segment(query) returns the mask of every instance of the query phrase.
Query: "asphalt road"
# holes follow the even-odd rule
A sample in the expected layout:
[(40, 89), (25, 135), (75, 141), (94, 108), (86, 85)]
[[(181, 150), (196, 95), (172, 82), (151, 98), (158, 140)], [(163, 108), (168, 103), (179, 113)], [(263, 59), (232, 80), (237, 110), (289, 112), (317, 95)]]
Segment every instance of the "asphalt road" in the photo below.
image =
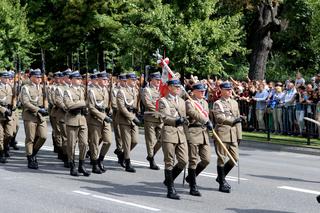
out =
[[(148, 163), (145, 159), (146, 153), (143, 135), (140, 135), (140, 144), (133, 150), (132, 155), (133, 164), (138, 172), (134, 174), (125, 172), (117, 163), (113, 151), (115, 146), (114, 142), (104, 163), (108, 171), (101, 175), (93, 174), (89, 177), (73, 177), (69, 175), (69, 170), (64, 168), (61, 162), (52, 151), (51, 129), (48, 133), (48, 139), (39, 154), (38, 160), (40, 165), (39, 170), (31, 170), (27, 168), (27, 163), (24, 152), (24, 131), (22, 123), (17, 139), (19, 140), (20, 151), (13, 151), (9, 163), (0, 165), (0, 212), (38, 212), (42, 213), (49, 212), (120, 212), (190, 212), (194, 213), (207, 212), (262, 213), (287, 213), (291, 212), (304, 213), (320, 212), (320, 207), (315, 198), (320, 192), (320, 156), (300, 154), (241, 147), (240, 154), (240, 184), (237, 179), (238, 169), (232, 170), (228, 180), (232, 187), (232, 192), (228, 194), (220, 193), (216, 181), (216, 157), (213, 151), (212, 156), (212, 162), (209, 166), (197, 179), (202, 197), (194, 197), (190, 195), (188, 185), (182, 186), (183, 175), (179, 176), (175, 182), (176, 188), (182, 200), (171, 200), (166, 197), (166, 189), (162, 183), (164, 179), (162, 152), (158, 153), (155, 160), (162, 166), (160, 171), (153, 171), (148, 168)], [(91, 166), (87, 163), (87, 169)]]

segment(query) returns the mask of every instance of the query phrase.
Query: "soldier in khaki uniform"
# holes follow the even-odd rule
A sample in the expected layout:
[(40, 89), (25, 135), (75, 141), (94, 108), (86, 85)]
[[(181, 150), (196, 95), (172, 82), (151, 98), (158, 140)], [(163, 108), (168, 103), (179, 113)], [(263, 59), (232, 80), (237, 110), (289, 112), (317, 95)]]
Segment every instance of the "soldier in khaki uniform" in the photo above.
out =
[[(187, 123), (186, 114), (185, 101), (181, 98), (179, 96), (181, 92), (181, 85), (180, 80), (174, 79), (167, 82), (168, 86), (169, 94), (165, 97), (161, 98), (159, 102), (159, 112), (163, 114), (164, 125), (161, 132), (161, 136), (162, 148), (164, 156), (165, 170), (165, 179), (164, 183), (167, 187), (167, 197), (171, 199), (180, 199), (174, 187), (174, 181), (177, 176), (182, 172), (186, 165), (188, 160), (188, 148), (186, 136), (186, 127)], [(174, 164), (175, 158), (178, 160), (175, 166)]]
[[(19, 100), (19, 94), (20, 88), (18, 82), (21, 83), (19, 79), (14, 79), (15, 75), (14, 71), (10, 71), (10, 87), (11, 85), (13, 92), (15, 89), (16, 95), (16, 103), (13, 104), (16, 106), (12, 106), (12, 120), (10, 121), (9, 122), (10, 127), (13, 131), (13, 135), (10, 142), (10, 146), (15, 150), (19, 150), (19, 148), (17, 145), (16, 136), (18, 132), (19, 128), (19, 113), (17, 109), (16, 111), (17, 103)], [(17, 81), (16, 87), (14, 89), (14, 81)], [(20, 85), (21, 87), (21, 84)]]
[(159, 87), (160, 83), (161, 76), (159, 72), (155, 73), (151, 73), (149, 77), (150, 77), (150, 81), (149, 86), (145, 87), (141, 99), (145, 107), (144, 119), (145, 139), (147, 150), (147, 159), (150, 164), (150, 169), (157, 170), (161, 169), (156, 165), (154, 160), (154, 156), (161, 147), (160, 137), (161, 133), (161, 129), (163, 125), (161, 118), (156, 112), (156, 104), (160, 97)]
[(124, 156), (125, 166), (125, 171), (130, 172), (136, 172), (136, 171), (131, 164), (130, 157), (130, 153), (138, 143), (138, 131), (139, 131), (138, 127), (141, 123), (139, 119), (136, 116), (137, 110), (137, 106), (138, 92), (135, 87), (136, 85), (136, 76), (133, 72), (126, 75), (127, 81), (127, 86), (122, 88), (118, 91), (117, 98), (117, 103), (118, 109), (117, 118), (116, 118), (119, 124), (121, 136), (121, 139), (123, 143)]
[[(216, 125), (215, 129), (217, 134), (228, 150), (233, 158), (237, 161), (239, 157), (238, 150), (238, 144), (242, 138), (242, 134), (241, 119), (238, 104), (235, 100), (231, 99), (232, 93), (232, 86), (230, 82), (224, 82), (220, 84), (221, 94), (221, 98), (214, 103), (213, 113), (215, 119)], [(227, 155), (219, 143), (215, 143), (215, 145), (217, 156), (217, 170), (218, 174), (217, 181), (219, 184), (219, 191), (223, 192), (230, 193), (231, 187), (226, 181), (225, 178), (234, 166), (233, 162), (229, 159), (228, 161)]]
[(9, 157), (9, 144), (11, 139), (13, 135), (13, 129), (10, 124), (12, 121), (12, 106), (11, 108), (12, 100), (12, 88), (9, 84), (10, 73), (6, 71), (5, 71), (1, 73), (0, 74), (1, 78), (0, 87), (0, 163), (7, 163), (7, 157)]
[[(89, 176), (90, 174), (85, 167), (85, 159), (86, 149), (88, 145), (88, 133), (87, 124), (85, 116), (86, 103), (85, 100), (85, 92), (83, 87), (81, 87), (81, 83), (82, 77), (78, 71), (74, 71), (76, 72), (71, 73), (69, 77), (71, 80), (71, 85), (68, 90), (64, 90), (64, 101), (67, 112), (65, 116), (65, 120), (67, 137), (67, 149), (68, 157), (70, 168), (70, 175), (74, 176), (78, 176), (78, 172), (83, 174), (85, 176)], [(75, 159), (75, 147), (78, 142), (79, 149), (79, 164), (78, 171), (76, 170)]]
[[(208, 104), (204, 98), (205, 93), (206, 89), (204, 84), (199, 83), (192, 86), (192, 101), (187, 99), (186, 104), (187, 115), (189, 118), (188, 139), (189, 161), (188, 175), (186, 179), (190, 186), (190, 194), (196, 196), (201, 196), (196, 184), (196, 177), (207, 167), (210, 162), (211, 154), (211, 150), (209, 142), (209, 137), (208, 130), (211, 131), (213, 130), (213, 126), (209, 118), (209, 111)], [(200, 157), (200, 163), (197, 162)]]
[(118, 120), (117, 119), (116, 120), (118, 111), (117, 100), (117, 94), (120, 89), (126, 87), (126, 74), (120, 74), (118, 77), (119, 81), (119, 85), (117, 85), (117, 82), (112, 85), (111, 89), (111, 98), (112, 114), (112, 118), (113, 122), (112, 122), (115, 138), (116, 144), (116, 148), (114, 152), (117, 156), (118, 158), (118, 162), (121, 166), (125, 168), (124, 161), (124, 155), (122, 142), (120, 132)]
[(42, 146), (45, 142), (47, 137), (47, 123), (45, 118), (48, 114), (45, 104), (43, 100), (43, 92), (41, 84), (41, 69), (37, 69), (30, 72), (30, 83), (23, 86), (21, 90), (21, 101), (23, 109), (22, 115), (26, 136), (25, 142), (26, 146), (26, 151), (28, 162), (28, 168), (33, 169), (38, 169), (38, 164), (37, 160), (36, 155)]
[(54, 73), (54, 81), (53, 83), (48, 90), (49, 111), (50, 121), (52, 128), (52, 138), (53, 142), (54, 150), (58, 155), (58, 159), (63, 159), (62, 144), (61, 131), (58, 122), (59, 109), (57, 105), (56, 104), (55, 90), (61, 85), (62, 74), (59, 70), (58, 72)]
[[(106, 171), (104, 167), (103, 162), (104, 158), (108, 151), (110, 147), (112, 139), (111, 135), (112, 133), (111, 124), (112, 120), (106, 113), (107, 107), (109, 103), (109, 92), (107, 88), (108, 84), (108, 75), (105, 71), (97, 74), (98, 80), (97, 79), (98, 84), (94, 87), (90, 88), (88, 96), (89, 98), (88, 102), (89, 114), (87, 121), (90, 127), (89, 136), (90, 140), (89, 144), (91, 152), (92, 164), (92, 172), (94, 173), (101, 174)], [(101, 144), (101, 149), (98, 148)]]
[(61, 73), (60, 85), (57, 85), (54, 96), (55, 96), (55, 105), (58, 109), (56, 113), (57, 122), (60, 130), (61, 145), (62, 159), (64, 163), (64, 168), (69, 168), (69, 164), (67, 152), (67, 137), (65, 121), (65, 117), (67, 109), (63, 99), (64, 97), (64, 92), (69, 89), (71, 81), (70, 82), (69, 76), (71, 73), (71, 71), (72, 70), (68, 69)]

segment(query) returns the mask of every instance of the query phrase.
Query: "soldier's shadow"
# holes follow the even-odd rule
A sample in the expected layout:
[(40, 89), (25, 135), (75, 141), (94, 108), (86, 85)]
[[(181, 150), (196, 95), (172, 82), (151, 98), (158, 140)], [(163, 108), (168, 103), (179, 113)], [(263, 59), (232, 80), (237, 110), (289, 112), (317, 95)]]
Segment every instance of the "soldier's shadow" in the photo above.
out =
[(121, 184), (113, 182), (100, 180), (84, 179), (79, 179), (77, 178), (72, 180), (99, 185), (98, 187), (84, 186), (80, 188), (87, 190), (100, 193), (105, 194), (121, 197), (125, 197), (127, 195), (134, 195), (152, 197), (161, 197), (165, 198), (166, 192), (166, 188), (161, 184), (163, 183), (140, 182), (136, 182), (133, 184)]
[(302, 179), (290, 177), (277, 176), (267, 175), (260, 175), (248, 174), (253, 177), (263, 178), (276, 180), (291, 181), (298, 181), (302, 182), (315, 183), (320, 183), (320, 181), (315, 181)]
[(247, 209), (231, 208), (228, 208), (224, 210), (227, 210), (232, 211), (236, 213), (292, 213), (294, 212), (282, 211), (273, 210), (259, 209)]

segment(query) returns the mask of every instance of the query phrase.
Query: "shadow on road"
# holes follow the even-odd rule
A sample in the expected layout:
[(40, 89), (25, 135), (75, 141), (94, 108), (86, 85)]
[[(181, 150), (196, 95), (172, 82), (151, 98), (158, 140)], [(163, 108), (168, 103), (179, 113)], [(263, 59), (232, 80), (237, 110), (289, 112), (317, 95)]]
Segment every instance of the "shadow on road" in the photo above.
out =
[(232, 208), (228, 208), (224, 210), (229, 210), (233, 211), (237, 213), (293, 213), (295, 212), (281, 211), (272, 210), (256, 209), (244, 209)]
[(293, 181), (307, 182), (312, 183), (320, 183), (320, 181), (315, 181), (302, 179), (289, 177), (276, 176), (266, 175), (257, 175), (249, 174), (249, 176), (261, 178), (270, 179), (276, 180)]

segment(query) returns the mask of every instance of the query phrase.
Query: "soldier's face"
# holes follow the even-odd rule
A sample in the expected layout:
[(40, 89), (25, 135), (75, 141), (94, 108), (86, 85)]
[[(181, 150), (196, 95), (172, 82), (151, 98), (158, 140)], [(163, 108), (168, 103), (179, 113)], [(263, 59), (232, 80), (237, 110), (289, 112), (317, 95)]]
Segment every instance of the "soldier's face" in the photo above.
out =
[(175, 86), (169, 85), (171, 86), (168, 86), (169, 91), (171, 95), (175, 96), (180, 95), (181, 91), (181, 86)]
[(232, 90), (230, 89), (231, 90), (226, 89), (222, 89), (221, 92), (221, 96), (225, 98), (228, 98), (232, 96)]
[(102, 87), (107, 87), (108, 85), (108, 80), (106, 79), (99, 79), (99, 85)]
[(3, 84), (8, 84), (9, 82), (9, 78), (3, 78), (2, 76), (1, 81)]
[(41, 78), (41, 77), (34, 76), (30, 76), (32, 77), (30, 78), (33, 83), (36, 84), (40, 84), (42, 79)]
[(153, 85), (155, 87), (159, 87), (160, 85), (160, 80), (156, 79), (152, 79), (150, 82), (152, 86)]
[(197, 99), (203, 99), (205, 94), (205, 91), (201, 90), (194, 90), (193, 93)]
[(136, 85), (136, 81), (133, 79), (128, 79), (127, 81), (127, 85), (131, 87), (134, 87)]
[(72, 84), (76, 86), (80, 86), (82, 82), (82, 79), (74, 78), (72, 80)]

